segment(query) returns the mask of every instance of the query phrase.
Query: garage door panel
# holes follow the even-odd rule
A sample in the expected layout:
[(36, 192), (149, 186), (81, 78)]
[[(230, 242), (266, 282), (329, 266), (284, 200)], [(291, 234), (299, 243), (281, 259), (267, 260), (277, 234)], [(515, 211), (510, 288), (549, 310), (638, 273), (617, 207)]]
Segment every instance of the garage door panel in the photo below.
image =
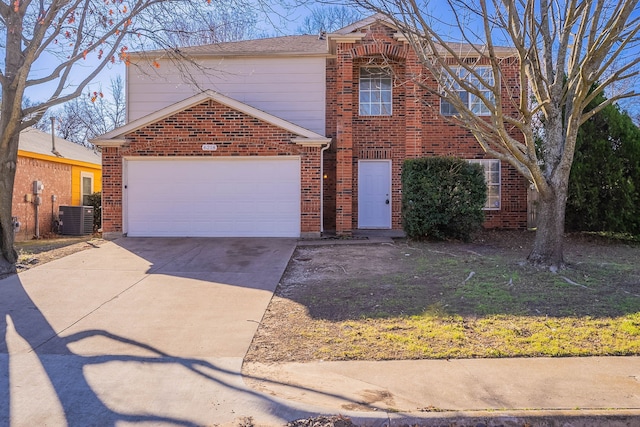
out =
[(131, 236), (230, 236), (298, 237), (300, 233), (300, 164), (298, 158), (253, 158), (247, 159), (222, 159), (188, 160), (181, 159), (127, 160), (127, 233)]

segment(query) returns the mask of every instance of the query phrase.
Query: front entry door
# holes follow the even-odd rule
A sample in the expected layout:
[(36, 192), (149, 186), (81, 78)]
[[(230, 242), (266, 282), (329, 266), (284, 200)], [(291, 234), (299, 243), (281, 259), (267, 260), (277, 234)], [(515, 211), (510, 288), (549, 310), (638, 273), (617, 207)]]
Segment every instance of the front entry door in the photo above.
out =
[(358, 164), (358, 228), (367, 229), (391, 229), (391, 160), (361, 160)]

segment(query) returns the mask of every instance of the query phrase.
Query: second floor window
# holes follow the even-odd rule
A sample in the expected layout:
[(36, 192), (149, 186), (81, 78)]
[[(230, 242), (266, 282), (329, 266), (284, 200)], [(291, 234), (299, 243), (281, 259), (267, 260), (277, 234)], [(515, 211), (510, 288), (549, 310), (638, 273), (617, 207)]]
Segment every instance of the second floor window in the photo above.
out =
[(390, 73), (385, 69), (378, 67), (360, 67), (359, 90), (359, 116), (390, 116), (392, 113), (392, 78)]
[[(466, 91), (462, 86), (452, 78), (448, 83), (471, 112), (479, 116), (486, 116), (491, 114), (489, 107), (477, 96)], [(493, 93), (484, 86), (476, 76), (471, 74), (461, 66), (454, 69), (458, 78), (467, 82), (474, 87), (479, 89), (484, 97), (489, 103), (494, 104), (494, 98)], [(487, 66), (475, 67), (476, 73), (489, 85), (494, 85), (494, 78), (492, 68)], [(441, 98), (441, 114), (447, 116), (457, 115), (458, 112), (452, 103), (445, 98)]]

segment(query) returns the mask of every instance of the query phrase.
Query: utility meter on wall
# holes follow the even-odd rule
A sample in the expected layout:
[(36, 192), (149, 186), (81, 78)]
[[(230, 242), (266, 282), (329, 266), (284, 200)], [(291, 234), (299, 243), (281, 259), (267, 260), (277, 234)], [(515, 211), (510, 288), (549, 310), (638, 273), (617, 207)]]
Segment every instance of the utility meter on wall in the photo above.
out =
[(41, 194), (44, 189), (44, 184), (40, 181), (34, 181), (33, 184), (33, 193), (37, 195), (40, 194)]

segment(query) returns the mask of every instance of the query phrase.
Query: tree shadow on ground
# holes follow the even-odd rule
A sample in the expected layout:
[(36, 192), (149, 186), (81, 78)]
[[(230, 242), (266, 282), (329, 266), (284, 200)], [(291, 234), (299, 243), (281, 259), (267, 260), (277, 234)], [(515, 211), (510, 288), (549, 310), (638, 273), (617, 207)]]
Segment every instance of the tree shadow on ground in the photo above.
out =
[(531, 235), (519, 233), (485, 233), (485, 237), (472, 243), (450, 242), (398, 242), (394, 245), (315, 247), (298, 247), (276, 294), (304, 305), (312, 318), (336, 321), (423, 315), (476, 317), (496, 315), (609, 318), (640, 312), (640, 245), (610, 244), (582, 239), (568, 239), (567, 248), (568, 267), (557, 273), (531, 266), (525, 262)]
[[(37, 357), (61, 407), (68, 426), (88, 426), (93, 425), (114, 426), (122, 422), (162, 424), (185, 426), (203, 425), (189, 416), (179, 417), (153, 413), (147, 410), (128, 413), (111, 408), (91, 385), (87, 377), (87, 369), (92, 366), (116, 362), (138, 364), (142, 366), (157, 365), (178, 366), (206, 381), (215, 383), (219, 389), (238, 393), (236, 398), (262, 402), (267, 413), (289, 420), (312, 416), (318, 413), (304, 411), (275, 400), (271, 397), (230, 382), (226, 378), (241, 374), (202, 359), (179, 357), (168, 354), (148, 344), (116, 335), (104, 330), (86, 330), (63, 337), (53, 327), (25, 290), (17, 274), (0, 281), (0, 426), (32, 424), (36, 421), (12, 418), (12, 393), (15, 389), (9, 379), (20, 372), (10, 372), (12, 358), (31, 351)], [(82, 355), (72, 351), (71, 346), (85, 339), (101, 338), (130, 346), (131, 353), (141, 353), (145, 356), (129, 354), (99, 354)], [(28, 348), (10, 349), (8, 338), (16, 333), (27, 343)], [(300, 386), (300, 392), (313, 391)], [(269, 380), (255, 377), (256, 380), (269, 382)], [(338, 394), (329, 395), (349, 399)]]

